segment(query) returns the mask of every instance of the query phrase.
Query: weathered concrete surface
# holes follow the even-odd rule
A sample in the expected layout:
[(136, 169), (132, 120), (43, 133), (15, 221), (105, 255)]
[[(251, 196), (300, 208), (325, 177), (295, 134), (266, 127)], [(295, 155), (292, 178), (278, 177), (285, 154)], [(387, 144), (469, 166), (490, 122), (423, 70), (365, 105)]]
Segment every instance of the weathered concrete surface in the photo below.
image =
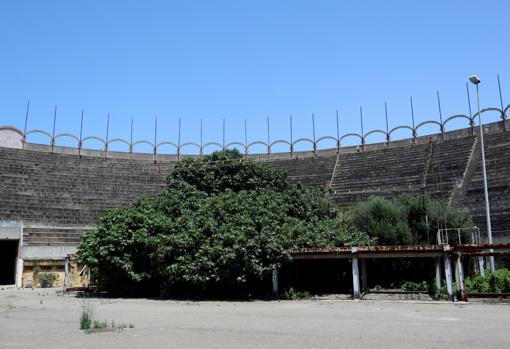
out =
[(0, 291), (0, 347), (7, 348), (229, 348), (393, 348), (509, 348), (510, 305), (469, 304), (457, 305), (445, 303), (441, 304), (312, 301), (268, 302), (183, 302), (148, 300), (96, 299), (87, 301), (94, 305), (96, 318), (135, 324), (135, 328), (116, 333), (84, 334), (78, 329), (82, 300), (67, 296), (57, 296), (55, 290), (36, 291), (26, 290), (21, 291)]

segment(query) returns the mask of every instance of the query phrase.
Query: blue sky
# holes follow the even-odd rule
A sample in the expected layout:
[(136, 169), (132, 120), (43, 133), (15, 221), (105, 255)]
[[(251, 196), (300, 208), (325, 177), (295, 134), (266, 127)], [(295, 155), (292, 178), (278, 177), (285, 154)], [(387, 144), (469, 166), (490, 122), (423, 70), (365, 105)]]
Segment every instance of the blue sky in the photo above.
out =
[[(289, 113), (294, 117), (294, 137), (312, 137), (311, 113), (315, 113), (317, 137), (336, 134), (335, 110), (339, 110), (341, 133), (360, 132), (359, 107), (363, 106), (365, 131), (376, 128), (384, 129), (384, 101), (388, 103), (390, 128), (398, 124), (411, 124), (409, 97), (413, 95), (416, 121), (439, 118), (435, 91), (440, 91), (443, 116), (468, 112), (465, 83), (468, 76), (476, 72), (481, 77), (482, 106), (500, 106), (496, 75), (500, 74), (504, 105), (510, 103), (510, 73), (508, 36), (510, 3), (506, 1), (435, 1), (428, 1), (137, 1), (3, 1), (0, 6), (0, 123), (23, 128), (26, 103), (30, 100), (29, 128), (39, 128), (51, 131), (54, 105), (58, 106), (56, 131), (79, 133), (81, 108), (85, 111), (84, 135), (105, 135), (107, 113), (111, 114), (110, 137), (129, 138), (130, 117), (134, 118), (135, 130), (134, 139), (153, 138), (154, 117), (158, 116), (158, 140), (168, 139), (176, 142), (178, 119), (182, 118), (182, 141), (199, 141), (200, 118), (204, 124), (204, 141), (222, 141), (222, 118), (226, 119), (226, 141), (244, 140), (244, 118), (248, 125), (248, 140), (266, 139), (266, 116), (271, 120), (271, 139), (289, 138)], [(497, 120), (498, 115), (487, 115), (488, 122)], [(451, 123), (450, 128), (461, 127), (463, 123)], [(367, 141), (381, 141), (377, 135)]]

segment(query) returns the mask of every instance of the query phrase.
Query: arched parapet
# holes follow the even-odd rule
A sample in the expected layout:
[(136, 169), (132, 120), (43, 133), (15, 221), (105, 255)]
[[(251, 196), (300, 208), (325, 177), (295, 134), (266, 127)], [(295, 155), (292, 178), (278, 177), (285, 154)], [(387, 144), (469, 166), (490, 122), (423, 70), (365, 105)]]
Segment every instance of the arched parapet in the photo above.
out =
[(316, 143), (312, 140), (308, 138), (300, 138), (298, 139), (292, 143), (292, 148), (295, 149), (296, 145), (300, 143), (310, 143), (312, 146), (312, 150), (315, 151), (316, 149)]
[(181, 154), (182, 154), (182, 150), (186, 147), (193, 147), (197, 148), (197, 149), (201, 156), (202, 154), (202, 148), (200, 145), (200, 144), (193, 142), (183, 142), (177, 149), (178, 153)]
[(379, 129), (375, 129), (375, 130), (370, 131), (364, 134), (363, 139), (366, 140), (369, 135), (377, 134), (381, 134), (385, 136), (386, 141), (389, 141), (389, 133), (388, 133), (384, 131)]
[(225, 149), (233, 149), (237, 146), (241, 148), (242, 148), (244, 153), (247, 154), (247, 147), (246, 145), (242, 143), (237, 141), (233, 141), (225, 145)]
[(79, 145), (80, 139), (74, 135), (70, 133), (63, 133), (59, 134), (54, 137), (55, 141), (55, 143), (57, 139), (66, 137), (74, 140), (78, 143), (76, 144)]
[(24, 141), (24, 137), (23, 132), (18, 129), (14, 127), (8, 126), (0, 126), (0, 147), (4, 147), (20, 149), (23, 148)]
[(254, 146), (259, 145), (261, 145), (265, 147), (268, 153), (270, 152), (269, 144), (262, 141), (256, 141), (249, 143), (246, 148), (246, 151), (249, 152), (249, 149)]
[(109, 140), (107, 143), (107, 147), (109, 148), (111, 144), (114, 144), (119, 143), (127, 145), (128, 149), (128, 150), (131, 154), (132, 150), (132, 147), (130, 143), (126, 140), (119, 138), (114, 138), (116, 139)]
[(223, 150), (224, 148), (223, 144), (221, 144), (217, 142), (206, 142), (208, 143), (203, 144), (202, 149), (202, 153), (205, 153), (205, 149), (208, 147), (213, 147), (211, 146), (217, 147), (220, 149), (218, 150)]
[[(157, 144), (158, 145), (153, 145), (154, 148), (157, 153), (157, 150), (163, 146), (168, 145), (174, 148), (177, 153), (179, 152), (179, 146), (173, 142), (169, 141), (164, 141)], [(183, 144), (186, 145), (186, 144), (187, 143)], [(151, 144), (153, 143), (148, 143)], [(181, 147), (183, 146), (182, 144)]]
[(490, 112), (496, 112), (500, 114), (500, 118), (503, 120), (506, 114), (505, 110), (506, 111), (510, 105), (505, 109), (502, 109), (504, 110), (498, 108), (492, 107), (481, 109), (480, 112), (476, 112), (473, 116), (473, 120), (477, 120), (475, 119), (480, 115), (478, 114), (482, 114)]
[(446, 126), (446, 124), (453, 120), (458, 119), (467, 119), (470, 124), (472, 120), (473, 119), (468, 116), (464, 114), (458, 114), (449, 117), (443, 121), (443, 126)]
[(49, 139), (50, 144), (51, 144), (53, 140), (53, 136), (47, 132), (42, 130), (34, 129), (36, 130), (31, 130), (26, 132), (24, 139), (25, 139), (25, 142), (27, 142), (28, 138), (29, 135), (34, 134), (41, 134), (47, 136)]
[(275, 140), (269, 144), (269, 148), (271, 152), (273, 152), (273, 148), (274, 146), (279, 144), (283, 144), (289, 147), (289, 152), (291, 153), (293, 152), (293, 148), (291, 142), (284, 140)]
[(411, 131), (411, 136), (414, 138), (416, 135), (415, 129), (412, 128), (412, 127), (405, 125), (400, 125), (391, 129), (388, 133), (388, 134), (391, 140), (391, 135), (395, 132), (401, 129), (407, 129)]
[(420, 123), (421, 124), (416, 125), (415, 129), (415, 133), (417, 134), (419, 129), (420, 128), (426, 125), (431, 124), (436, 125), (439, 127), (439, 131), (442, 132), (443, 132), (444, 129), (442, 124), (440, 122), (433, 120), (429, 120), (425, 121)]
[(359, 138), (360, 141), (363, 142), (363, 136), (358, 133), (347, 133), (340, 137), (341, 138), (337, 141), (341, 142), (345, 139), (351, 137)]
[(154, 143), (144, 140), (140, 140), (135, 142), (131, 145), (131, 149), (133, 153), (134, 152), (137, 145), (147, 145), (152, 148), (153, 151), (153, 153), (156, 146)]

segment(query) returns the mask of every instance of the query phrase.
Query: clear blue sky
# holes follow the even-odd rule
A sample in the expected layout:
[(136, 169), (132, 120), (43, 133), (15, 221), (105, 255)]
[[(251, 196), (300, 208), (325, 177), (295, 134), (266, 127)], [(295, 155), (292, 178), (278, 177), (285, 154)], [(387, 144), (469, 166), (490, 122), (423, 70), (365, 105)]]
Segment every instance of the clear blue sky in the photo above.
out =
[[(509, 25), (510, 1), (493, 1), (220, 1), (3, 1), (0, 6), (0, 124), (8, 124), (23, 128), (26, 102), (31, 101), (29, 128), (42, 128), (51, 132), (54, 106), (58, 105), (57, 131), (78, 133), (81, 108), (85, 110), (85, 135), (104, 135), (107, 112), (111, 115), (111, 137), (129, 138), (129, 126), (131, 115), (135, 121), (135, 139), (153, 138), (154, 116), (159, 118), (158, 140), (169, 139), (177, 142), (177, 119), (182, 117), (182, 141), (199, 140), (199, 119), (204, 121), (204, 141), (221, 141), (222, 118), (226, 119), (226, 141), (244, 140), (244, 118), (248, 123), (248, 140), (266, 139), (266, 116), (271, 117), (271, 139), (289, 138), (288, 115), (294, 116), (294, 137), (312, 136), (311, 114), (315, 112), (317, 137), (335, 133), (335, 109), (340, 111), (341, 133), (359, 131), (359, 107), (363, 105), (365, 130), (384, 127), (384, 101), (388, 102), (390, 127), (403, 123), (411, 124), (409, 97), (414, 97), (416, 122), (438, 118), (436, 90), (440, 91), (444, 116), (468, 112), (465, 83), (470, 74), (477, 73), (482, 79), (482, 106), (500, 106), (496, 74), (500, 74), (505, 105), (510, 102)], [(498, 120), (496, 114), (488, 116), (488, 121)], [(379, 141), (382, 137), (373, 137), (367, 141)]]

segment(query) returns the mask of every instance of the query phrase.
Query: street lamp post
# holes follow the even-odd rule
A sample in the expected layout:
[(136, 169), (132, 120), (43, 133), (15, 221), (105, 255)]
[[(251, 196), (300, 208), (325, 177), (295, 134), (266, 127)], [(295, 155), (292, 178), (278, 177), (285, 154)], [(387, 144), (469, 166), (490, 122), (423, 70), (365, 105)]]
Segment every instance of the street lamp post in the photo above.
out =
[[(477, 101), (479, 121), (479, 128), (481, 148), (483, 175), (484, 189), (486, 212), (486, 220), (488, 239), (488, 243), (492, 245), (492, 234), (490, 212), (487, 179), (486, 166), (484, 146), (484, 135), (482, 119), (480, 104), (479, 89), (479, 83), (482, 81), (476, 75), (472, 75), (474, 76), (469, 77), (470, 82), (476, 85), (477, 97)], [(489, 256), (490, 269), (493, 273), (494, 269), (495, 271), (494, 256)], [(492, 248), (490, 251), (493, 252)]]

